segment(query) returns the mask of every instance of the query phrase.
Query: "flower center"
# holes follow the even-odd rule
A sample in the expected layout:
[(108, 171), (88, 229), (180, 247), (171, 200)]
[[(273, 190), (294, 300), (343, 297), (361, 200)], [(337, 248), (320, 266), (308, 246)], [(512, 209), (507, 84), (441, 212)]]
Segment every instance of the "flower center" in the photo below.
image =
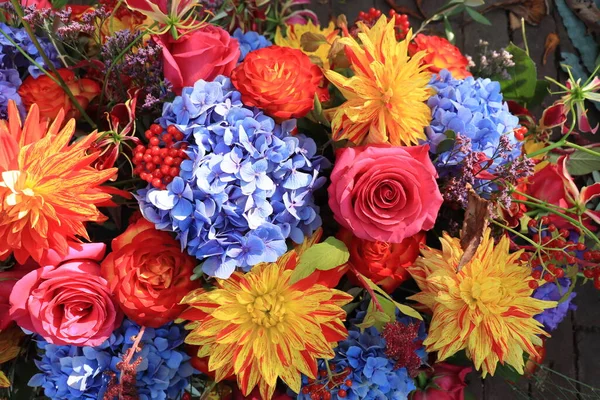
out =
[(265, 294), (255, 297), (254, 301), (247, 305), (247, 311), (252, 315), (252, 320), (255, 324), (269, 328), (276, 326), (284, 320), (286, 312), (284, 304), (285, 298), (272, 293)]
[(485, 309), (498, 303), (503, 292), (500, 281), (496, 278), (488, 278), (485, 282), (474, 281), (471, 279), (467, 279), (460, 284), (460, 295), (463, 300), (469, 307), (471, 309), (479, 308), (481, 310)]

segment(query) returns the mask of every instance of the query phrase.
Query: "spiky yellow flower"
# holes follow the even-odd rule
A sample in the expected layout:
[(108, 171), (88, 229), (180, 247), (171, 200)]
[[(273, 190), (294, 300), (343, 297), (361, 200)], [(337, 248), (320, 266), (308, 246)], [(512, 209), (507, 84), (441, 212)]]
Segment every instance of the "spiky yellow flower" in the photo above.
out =
[(445, 233), (441, 239), (442, 250), (427, 248), (422, 251), (422, 255), (409, 270), (422, 291), (410, 298), (423, 304), (433, 310), (433, 317), (427, 338), (424, 342), (428, 352), (438, 351), (438, 360), (444, 360), (464, 348), (468, 357), (472, 359), (476, 368), (482, 370), (483, 376), (494, 373), (498, 362), (509, 364), (522, 374), (524, 365), (523, 350), (533, 356), (539, 356), (535, 348), (543, 343), (539, 336), (549, 336), (532, 316), (556, 306), (556, 302), (539, 300), (531, 297), (532, 291), (528, 284), (531, 270), (519, 262), (520, 252), (509, 254), (509, 238), (503, 237), (496, 246), (488, 228), (473, 258), (457, 273), (457, 266), (463, 253), (459, 239), (450, 237)]
[(411, 57), (408, 56), (408, 46), (412, 38), (412, 30), (407, 35), (404, 41), (397, 42), (393, 18), (388, 24), (386, 16), (382, 16), (373, 27), (369, 28), (362, 23), (358, 23), (360, 31), (358, 37), (362, 45), (351, 36), (339, 40), (344, 45), (354, 76), (348, 78), (334, 71), (325, 71), (327, 79), (339, 89), (347, 101), (333, 111), (332, 124), (333, 136), (335, 140), (347, 139), (356, 144), (387, 143), (394, 145), (410, 145), (417, 144), (419, 139), (426, 139), (424, 128), (431, 121), (431, 112), (425, 101), (433, 94), (433, 90), (427, 86), (431, 76), (422, 60), (426, 55), (425, 51), (418, 52)]
[(315, 379), (317, 372), (317, 359), (330, 359), (334, 357), (334, 348), (337, 342), (346, 338), (347, 332), (343, 324), (345, 313), (341, 307), (353, 299), (350, 295), (315, 283), (311, 276), (292, 285), (290, 277), (299, 257), (294, 250), (283, 255), (276, 263), (263, 263), (253, 267), (248, 274), (236, 273), (227, 280), (218, 280), (217, 289), (207, 292), (202, 289), (190, 292), (181, 302), (192, 306), (180, 317), (192, 321), (186, 328), (193, 331), (185, 338), (186, 343), (199, 346), (198, 357), (209, 357), (208, 365), (209, 371), (214, 371), (217, 382), (235, 373), (241, 391), (247, 396), (257, 384), (264, 400), (271, 399), (278, 377), (298, 394), (301, 384), (301, 373)]
[[(280, 28), (278, 26), (274, 40), (276, 45), (284, 47), (299, 49), (309, 56), (313, 56), (319, 59), (324, 70), (328, 70), (330, 68), (328, 55), (332, 44), (338, 35), (338, 31), (335, 27), (334, 23), (330, 22), (328, 26), (323, 28), (309, 20), (306, 24), (295, 24), (287, 26), (286, 31), (286, 36), (284, 37)], [(325, 36), (326, 42), (320, 44), (315, 51), (307, 51), (302, 49), (301, 41), (302, 36), (307, 33)]]
[(86, 154), (90, 146), (99, 136), (94, 132), (72, 145), (68, 145), (75, 131), (75, 121), (71, 120), (62, 128), (64, 114), (62, 110), (51, 125), (40, 122), (39, 110), (36, 104), (32, 105), (23, 127), (16, 106), (11, 102), (8, 111), (8, 120), (0, 120), (0, 239), (0, 260), (13, 254), (19, 263), (24, 263), (30, 256), (38, 262), (49, 248), (64, 256), (68, 250), (68, 241), (78, 241), (82, 238), (89, 239), (84, 225), (85, 221), (102, 221), (106, 218), (99, 212), (97, 206), (110, 200), (111, 195), (98, 186), (116, 174), (116, 168), (99, 171), (89, 166), (99, 156)]

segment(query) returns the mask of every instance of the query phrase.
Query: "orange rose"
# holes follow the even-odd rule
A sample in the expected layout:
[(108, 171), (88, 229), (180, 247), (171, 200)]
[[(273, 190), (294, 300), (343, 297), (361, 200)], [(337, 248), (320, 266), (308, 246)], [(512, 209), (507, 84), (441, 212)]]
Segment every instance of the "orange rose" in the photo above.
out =
[(190, 291), (198, 287), (199, 283), (190, 279), (197, 262), (194, 258), (181, 252), (179, 243), (166, 232), (156, 230), (153, 224), (143, 219), (128, 227), (124, 233), (114, 239), (112, 243), (112, 253), (108, 255), (101, 265), (101, 274), (108, 281), (110, 289), (126, 315), (140, 325), (156, 328), (176, 319), (187, 306), (179, 305), (179, 301)]
[[(41, 75), (36, 79), (31, 76), (25, 79), (19, 90), (19, 94), (27, 109), (34, 103), (38, 104), (41, 116), (52, 119), (56, 117), (62, 107), (69, 118), (80, 118), (79, 113), (67, 95), (62, 88), (46, 75)], [(72, 71), (64, 68), (57, 71), (65, 82), (83, 109), (86, 109), (91, 100), (97, 96), (100, 92), (100, 86), (94, 81), (90, 79), (78, 79)]]
[(449, 70), (454, 78), (459, 79), (463, 79), (472, 75), (467, 69), (469, 62), (467, 58), (461, 53), (459, 49), (444, 38), (436, 36), (431, 36), (420, 34), (414, 38), (414, 42), (409, 47), (409, 52), (411, 56), (419, 51), (427, 51), (428, 55), (423, 59), (423, 63), (430, 64), (429, 70), (433, 73), (437, 73), (443, 69)]
[[(370, 241), (359, 238), (353, 235), (349, 230), (341, 229), (338, 234), (338, 239), (342, 240), (346, 245), (350, 252), (350, 257), (349, 262), (362, 274), (384, 289), (388, 293), (392, 293), (401, 283), (410, 278), (410, 273), (405, 269), (412, 265), (418, 256), (420, 251), (420, 245), (425, 243), (425, 232), (422, 231), (411, 237), (407, 237), (401, 243), (390, 243), (378, 241)], [(350, 278), (354, 279), (350, 273)]]
[(313, 108), (315, 92), (319, 94), (320, 101), (325, 101), (328, 95), (326, 90), (319, 89), (324, 78), (321, 69), (311, 62), (310, 58), (301, 51), (297, 49), (275, 46), (269, 46), (249, 53), (241, 64), (234, 69), (231, 75), (232, 83), (242, 95), (242, 100), (245, 105), (258, 107), (264, 110), (266, 114), (279, 119), (299, 118), (304, 116)]

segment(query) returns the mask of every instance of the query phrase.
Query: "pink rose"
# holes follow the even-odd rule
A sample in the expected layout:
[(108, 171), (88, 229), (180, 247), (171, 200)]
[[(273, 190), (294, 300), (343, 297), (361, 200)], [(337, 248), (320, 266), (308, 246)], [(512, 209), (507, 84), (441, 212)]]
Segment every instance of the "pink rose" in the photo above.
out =
[(372, 241), (399, 243), (423, 230), (428, 230), (433, 227), (443, 200), (436, 182), (437, 173), (429, 158), (427, 145), (407, 147), (380, 145), (361, 146), (338, 150), (329, 188), (329, 205), (337, 222), (354, 233), (359, 238)]
[(466, 376), (472, 371), (472, 367), (465, 367), (442, 362), (433, 365), (433, 372), (428, 373), (429, 382), (425, 389), (419, 389), (411, 393), (410, 400), (464, 400), (464, 391), (467, 386), (465, 382)]
[(173, 91), (177, 94), (181, 94), (182, 88), (188, 86), (193, 86), (195, 82), (201, 79), (208, 81), (212, 81), (219, 75), (229, 76), (236, 65), (240, 54), (239, 45), (236, 39), (232, 38), (228, 32), (219, 27), (208, 24), (202, 28), (185, 35), (175, 41), (170, 33), (155, 38), (163, 48), (164, 76), (173, 84)]
[(100, 276), (100, 267), (99, 262), (104, 256), (106, 246), (101, 243), (80, 244), (75, 248), (71, 247), (66, 257), (61, 257), (51, 250), (41, 264), (46, 266), (34, 270), (23, 277), (16, 283), (10, 296), (10, 315), (15, 322), (24, 329), (37, 333), (50, 343), (62, 345), (96, 346), (104, 342), (121, 323), (122, 315), (112, 297), (106, 280)]

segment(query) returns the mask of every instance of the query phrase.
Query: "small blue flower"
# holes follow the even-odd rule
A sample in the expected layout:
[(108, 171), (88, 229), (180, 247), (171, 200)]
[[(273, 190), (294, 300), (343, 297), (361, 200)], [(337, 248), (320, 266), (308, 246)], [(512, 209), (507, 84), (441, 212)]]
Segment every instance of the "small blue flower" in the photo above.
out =
[(229, 78), (217, 77), (213, 82), (197, 81), (193, 87), (184, 88), (181, 95), (171, 103), (165, 103), (162, 117), (157, 121), (163, 126), (175, 125), (183, 134), (188, 144), (187, 153), (189, 159), (182, 161), (180, 175), (164, 190), (149, 188), (139, 191), (137, 196), (142, 214), (160, 229), (175, 232), (183, 248), (203, 262), (195, 274), (203, 273), (223, 279), (228, 278), (237, 267), (245, 271), (261, 262), (273, 262), (287, 251), (286, 238), (300, 244), (322, 224), (318, 207), (314, 204), (313, 194), (326, 180), (318, 175), (328, 164), (324, 158), (317, 155), (317, 147), (313, 140), (302, 135), (293, 135), (296, 121), (284, 121), (280, 125), (257, 109), (244, 106), (240, 100), (241, 96), (232, 86)]
[[(37, 64), (48, 68), (43, 59), (24, 28), (18, 28), (9, 26), (4, 23), (0, 23), (0, 29), (12, 39), (10, 41), (4, 34), (0, 34), (0, 68), (5, 69), (14, 69), (18, 70), (21, 76), (25, 76), (27, 72), (35, 78), (37, 78), (42, 74), (41, 70), (24, 56), (11, 41), (15, 43), (29, 55)], [(56, 49), (48, 39), (44, 38), (37, 38), (42, 48), (50, 61), (58, 68), (61, 66), (58, 57), (58, 53)]]
[(16, 69), (6, 69), (4, 70), (0, 70), (0, 119), (7, 119), (7, 111), (9, 100), (13, 100), (15, 103), (19, 111), (22, 118), (25, 116), (25, 109), (20, 96), (18, 90), (22, 82)]
[(234, 31), (232, 36), (238, 40), (241, 53), (238, 62), (242, 62), (245, 58), (249, 52), (257, 50), (266, 47), (271, 46), (273, 43), (263, 36), (253, 31), (249, 31), (244, 34), (240, 28), (239, 28)]
[[(102, 397), (107, 388), (108, 380), (104, 372), (111, 371), (119, 375), (116, 365), (122, 360), (122, 356), (133, 344), (132, 338), (139, 332), (140, 326), (125, 318), (121, 327), (115, 331), (107, 341), (96, 347), (61, 346), (48, 343), (40, 338), (37, 343), (42, 359), (34, 361), (41, 372), (33, 376), (29, 382), (29, 386), (42, 387), (46, 396), (53, 400), (97, 399)], [(136, 353), (136, 357), (141, 357), (142, 361), (137, 369), (136, 382), (139, 398), (143, 400), (157, 399), (162, 400), (178, 398), (189, 383), (188, 378), (196, 372), (189, 362), (190, 358), (182, 349), (183, 341), (187, 332), (179, 325), (171, 323), (159, 328), (146, 328), (141, 343), (141, 351)]]

